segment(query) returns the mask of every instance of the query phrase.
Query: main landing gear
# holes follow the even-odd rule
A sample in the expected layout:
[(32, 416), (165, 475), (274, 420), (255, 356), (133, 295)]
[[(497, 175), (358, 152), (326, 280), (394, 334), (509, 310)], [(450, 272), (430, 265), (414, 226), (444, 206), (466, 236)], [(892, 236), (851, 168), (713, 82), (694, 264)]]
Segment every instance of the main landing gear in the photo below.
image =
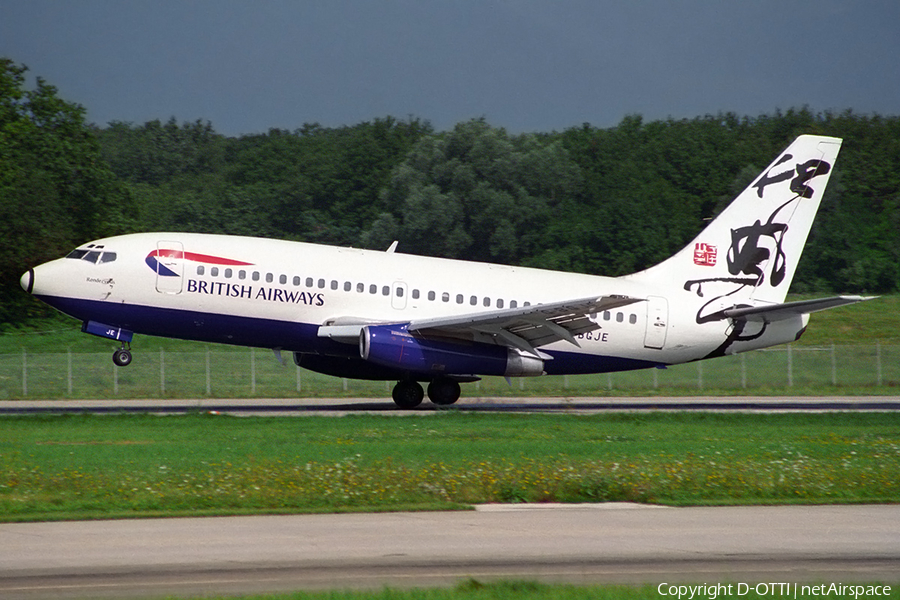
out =
[[(435, 404), (441, 406), (450, 406), (459, 399), (461, 392), (459, 383), (453, 379), (441, 377), (431, 381), (428, 386), (428, 397)], [(395, 386), (392, 393), (392, 397), (396, 405), (402, 409), (412, 409), (420, 405), (425, 395), (422, 387), (418, 382), (411, 380), (401, 380)]]
[(115, 365), (121, 367), (128, 366), (132, 361), (132, 354), (130, 350), (130, 344), (123, 343), (121, 347), (114, 352), (112, 358)]

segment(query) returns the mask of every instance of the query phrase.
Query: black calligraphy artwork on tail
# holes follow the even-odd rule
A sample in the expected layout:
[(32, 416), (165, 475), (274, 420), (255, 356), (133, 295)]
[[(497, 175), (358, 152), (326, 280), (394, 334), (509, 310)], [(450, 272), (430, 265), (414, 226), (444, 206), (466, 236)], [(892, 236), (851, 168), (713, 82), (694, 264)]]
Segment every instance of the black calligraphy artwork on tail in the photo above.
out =
[[(731, 230), (731, 243), (726, 256), (727, 266), (730, 277), (724, 277), (690, 280), (684, 282), (684, 290), (695, 292), (698, 297), (704, 297), (704, 286), (718, 288), (720, 283), (728, 285), (729, 290), (710, 299), (701, 307), (696, 316), (696, 323), (701, 324), (725, 319), (724, 310), (728, 308), (749, 306), (745, 304), (729, 304), (722, 299), (738, 294), (748, 286), (755, 288), (765, 284), (776, 287), (783, 283), (786, 277), (789, 258), (783, 248), (783, 242), (790, 227), (780, 215), (791, 213), (789, 209), (794, 203), (813, 197), (814, 190), (807, 184), (815, 177), (829, 173), (832, 166), (823, 160), (814, 159), (773, 174), (777, 167), (793, 160), (792, 154), (786, 154), (752, 186), (757, 192), (758, 197), (762, 200), (767, 186), (790, 181), (790, 189), (795, 195), (772, 211), (765, 223), (758, 219), (753, 223)], [(748, 331), (747, 321), (735, 321), (724, 343), (704, 358), (722, 356), (736, 342), (754, 340), (763, 335), (767, 324), (762, 323)]]

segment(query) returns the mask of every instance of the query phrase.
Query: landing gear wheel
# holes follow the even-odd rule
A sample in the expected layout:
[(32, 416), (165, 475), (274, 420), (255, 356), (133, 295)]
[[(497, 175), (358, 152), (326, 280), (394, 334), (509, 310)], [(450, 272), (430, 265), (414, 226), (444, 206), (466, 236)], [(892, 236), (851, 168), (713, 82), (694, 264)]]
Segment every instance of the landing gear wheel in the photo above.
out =
[(129, 350), (124, 348), (120, 348), (114, 352), (113, 356), (113, 360), (114, 364), (120, 367), (124, 367), (129, 365), (132, 361), (132, 355)]
[(395, 403), (399, 408), (407, 410), (417, 407), (422, 401), (424, 397), (424, 393), (423, 389), (419, 383), (414, 381), (405, 380), (397, 383), (393, 389), (392, 396)]
[(435, 404), (441, 406), (448, 406), (453, 404), (459, 399), (461, 392), (460, 386), (458, 382), (452, 379), (446, 378), (435, 378), (428, 386), (428, 398)]

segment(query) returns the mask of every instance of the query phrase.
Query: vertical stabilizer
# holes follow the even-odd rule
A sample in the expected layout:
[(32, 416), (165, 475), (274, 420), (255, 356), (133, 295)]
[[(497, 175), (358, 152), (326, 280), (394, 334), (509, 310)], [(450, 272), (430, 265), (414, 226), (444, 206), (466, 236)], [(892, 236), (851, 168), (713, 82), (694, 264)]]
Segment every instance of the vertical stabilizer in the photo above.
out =
[(686, 247), (670, 259), (633, 277), (639, 280), (675, 284), (702, 297), (706, 286), (720, 288), (724, 285), (732, 291), (727, 294), (734, 303), (780, 303), (784, 300), (835, 162), (841, 143), (839, 138), (805, 135), (799, 137), (770, 165), (717, 217)]

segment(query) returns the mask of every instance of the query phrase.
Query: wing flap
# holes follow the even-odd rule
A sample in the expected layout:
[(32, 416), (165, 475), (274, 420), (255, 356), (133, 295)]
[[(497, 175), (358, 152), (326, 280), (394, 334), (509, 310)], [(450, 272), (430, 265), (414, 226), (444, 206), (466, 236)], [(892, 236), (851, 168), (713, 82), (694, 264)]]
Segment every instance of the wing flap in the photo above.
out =
[(408, 332), (427, 337), (452, 337), (511, 346), (532, 354), (537, 354), (536, 347), (563, 340), (579, 346), (575, 336), (600, 328), (588, 315), (638, 302), (645, 299), (619, 295), (609, 295), (515, 308), (412, 321), (408, 328)]

